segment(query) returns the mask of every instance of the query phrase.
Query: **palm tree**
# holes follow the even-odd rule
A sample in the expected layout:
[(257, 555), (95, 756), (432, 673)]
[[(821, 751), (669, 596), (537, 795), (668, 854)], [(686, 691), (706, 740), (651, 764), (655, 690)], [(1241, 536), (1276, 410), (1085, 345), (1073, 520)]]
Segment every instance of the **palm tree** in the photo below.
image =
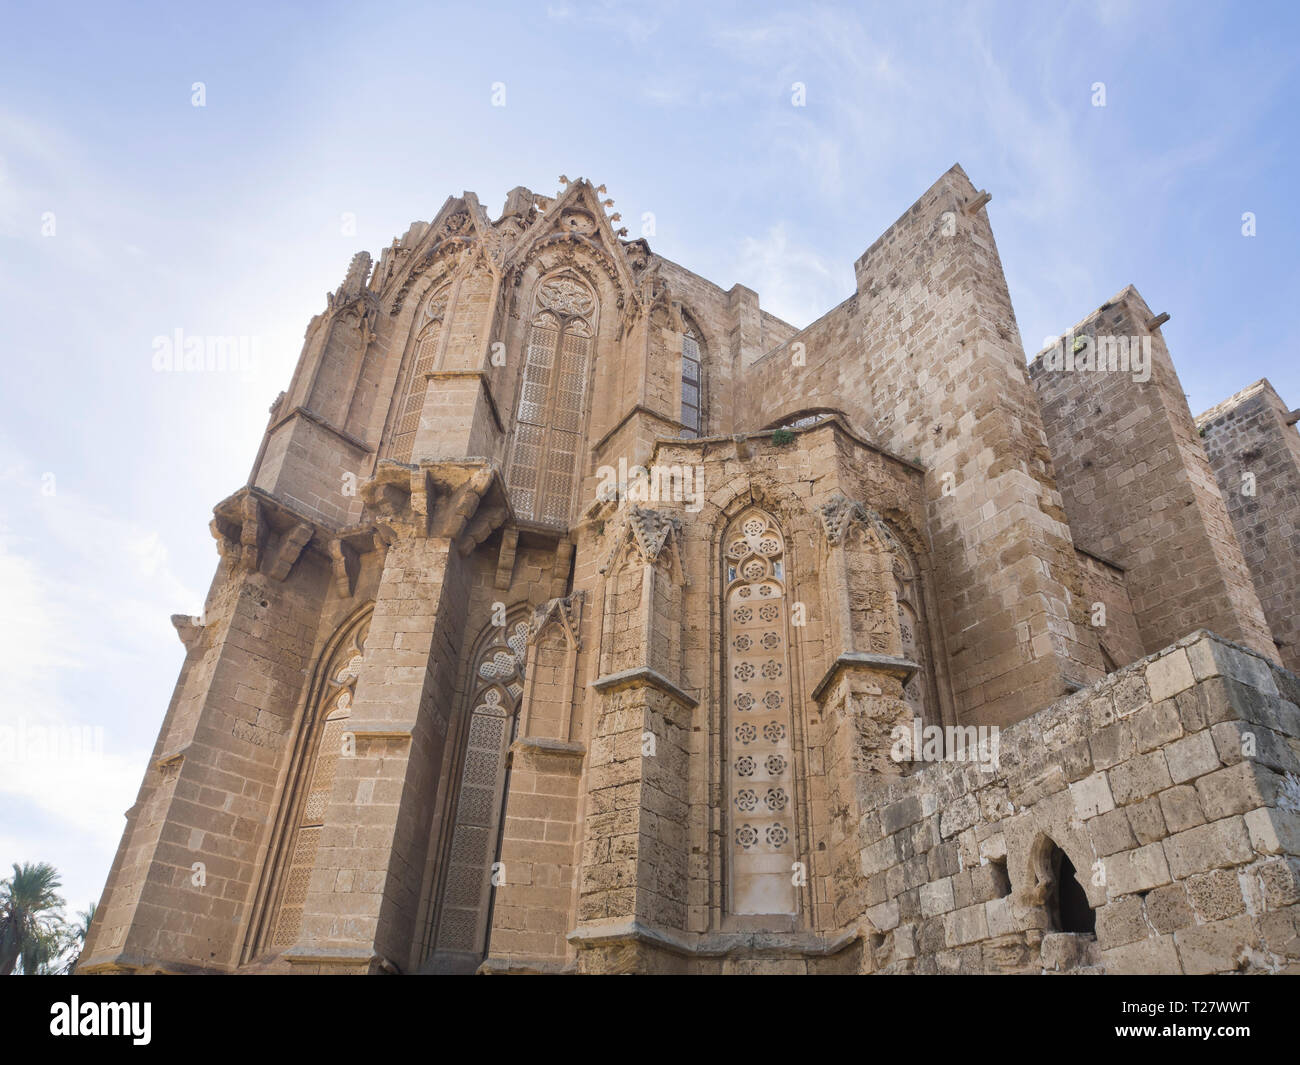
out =
[(0, 881), (0, 975), (9, 975), (17, 969), (24, 974), (49, 973), (51, 963), (61, 952), (64, 941), (64, 924), (59, 912), (65, 903), (56, 891), (61, 885), (57, 870), (48, 863), (24, 863), (21, 867), (15, 863), (12, 876)]
[(65, 950), (76, 951), (61, 971), (65, 974), (72, 974), (84, 950), (90, 926), (96, 911), (97, 903), (93, 900), (89, 905), (88, 909), (78, 912), (76, 921), (67, 927), (65, 931), (66, 940), (65, 945)]

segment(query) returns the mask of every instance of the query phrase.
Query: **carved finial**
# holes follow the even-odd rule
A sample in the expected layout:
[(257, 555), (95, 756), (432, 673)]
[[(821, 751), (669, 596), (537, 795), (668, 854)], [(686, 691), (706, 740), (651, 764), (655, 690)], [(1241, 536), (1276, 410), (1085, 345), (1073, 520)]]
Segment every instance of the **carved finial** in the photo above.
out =
[(609, 216), (609, 220), (614, 223), (621, 221), (621, 214), (616, 212)]
[(602, 201), (602, 205), (606, 207), (610, 207), (614, 206), (615, 201), (611, 198), (607, 198)]
[(622, 227), (616, 231), (616, 236), (621, 237), (626, 237), (629, 231), (626, 227)]
[(572, 183), (566, 175), (562, 174), (559, 177), (559, 181), (562, 187), (566, 188)]
[(605, 185), (601, 184), (595, 190), (598, 195), (604, 195), (607, 190)]

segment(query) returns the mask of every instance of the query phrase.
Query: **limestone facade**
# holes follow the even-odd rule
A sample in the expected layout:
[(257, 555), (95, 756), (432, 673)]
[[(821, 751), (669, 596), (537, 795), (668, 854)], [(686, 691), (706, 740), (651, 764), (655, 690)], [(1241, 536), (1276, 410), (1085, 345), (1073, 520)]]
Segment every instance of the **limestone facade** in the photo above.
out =
[[(856, 262), (857, 292), (802, 331), (772, 316), (743, 285), (724, 290), (627, 237), (600, 186), (568, 181), (554, 198), (516, 187), (495, 219), (467, 192), (372, 258), (360, 252), (308, 331), (293, 381), (276, 402), (248, 483), (214, 509), (219, 562), (203, 618), (174, 618), (187, 656), (82, 955), (86, 972), (1275, 972), (1300, 966), (1300, 683), (1292, 673), (1296, 603), (1273, 584), (1294, 560), (1297, 436), (1276, 397), (1193, 422), (1154, 316), (1131, 287), (1081, 325), (1140, 338), (1154, 352), (1151, 378), (1027, 365), (981, 192), (954, 166)], [(1259, 448), (1264, 493), (1241, 505), (1227, 489), (1242, 448)]]

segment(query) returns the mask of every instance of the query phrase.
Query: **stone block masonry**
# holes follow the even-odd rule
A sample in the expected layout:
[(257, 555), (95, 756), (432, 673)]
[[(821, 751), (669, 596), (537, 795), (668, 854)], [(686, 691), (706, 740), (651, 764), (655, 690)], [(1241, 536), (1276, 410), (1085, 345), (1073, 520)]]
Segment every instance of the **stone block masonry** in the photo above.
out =
[(1260, 381), (1200, 415), (1195, 420), (1271, 631), (1278, 660), (1293, 670), (1300, 670), (1300, 432), (1295, 428), (1300, 412), (1288, 409), (1267, 379)]
[[(1122, 332), (1151, 350), (1150, 374), (1067, 374), (1025, 359), (984, 193), (954, 165), (857, 258), (855, 294), (804, 329), (775, 318), (748, 287), (716, 285), (626, 235), (601, 186), (567, 179), (554, 197), (515, 187), (495, 219), (472, 192), (452, 197), (373, 258), (359, 251), (307, 330), (297, 370), (274, 406), (247, 485), (213, 508), (219, 561), (202, 619), (173, 619), (188, 653), (84, 947), (83, 973), (610, 973), (1287, 972), (1296, 970), (1300, 807), (1295, 598), (1300, 456), (1292, 415), (1263, 382), (1192, 422), (1159, 324), (1131, 287), (1079, 327), (1090, 337)], [(1256, 495), (1234, 492), (1250, 472)]]
[[(1250, 650), (1200, 631), (1002, 731), (998, 770), (946, 765), (925, 768), (872, 791), (861, 825), (861, 858), (868, 896), (861, 971), (887, 973), (1299, 973), (1300, 964), (1300, 679)], [(1086, 897), (1095, 929), (1068, 928), (1067, 888)], [(1061, 853), (1075, 872), (1062, 874)]]

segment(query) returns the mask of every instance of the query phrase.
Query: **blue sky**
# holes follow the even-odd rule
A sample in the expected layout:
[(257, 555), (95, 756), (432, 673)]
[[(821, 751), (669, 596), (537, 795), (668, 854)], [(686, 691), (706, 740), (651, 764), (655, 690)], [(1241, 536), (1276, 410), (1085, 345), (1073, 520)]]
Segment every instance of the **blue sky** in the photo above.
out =
[[(1300, 364), (1287, 338), (1297, 335), (1297, 21), (1294, 5), (1185, 3), (855, 4), (552, 3), (503, 4), (4, 5), (8, 50), (0, 75), (0, 342), (5, 397), (0, 432), (0, 630), (8, 683), (0, 724), (29, 739), (37, 728), (102, 728), (102, 750), (87, 757), (0, 759), (0, 863), (47, 859), (61, 868), (73, 909), (98, 896), (183, 657), (168, 615), (199, 612), (217, 557), (206, 527), (214, 504), (246, 482), (271, 400), (287, 385), (306, 326), (360, 248), (376, 253), (415, 219), (431, 219), (448, 195), (472, 189), (495, 214), (515, 184), (554, 194), (560, 173), (604, 184), (634, 234), (645, 212), (655, 215), (654, 249), (724, 286), (743, 282), (775, 313), (803, 326), (852, 293), (852, 261), (954, 161), (994, 197), (989, 210), (1028, 353), (1131, 283), (1172, 321), (1163, 329), (1195, 413), (1265, 375), (1291, 404), (1300, 405)], [(153, 369), (154, 337), (184, 333), (257, 338), (256, 364), (239, 372), (160, 374)], [(1257, 236), (1242, 236), (1242, 213), (1256, 214)], [(204, 82), (207, 105), (192, 107), (193, 83)], [(793, 83), (806, 85), (806, 107), (792, 106)], [(505, 83), (505, 107), (492, 106), (493, 83)], [(1093, 107), (1095, 82), (1105, 83), (1106, 107)]]

